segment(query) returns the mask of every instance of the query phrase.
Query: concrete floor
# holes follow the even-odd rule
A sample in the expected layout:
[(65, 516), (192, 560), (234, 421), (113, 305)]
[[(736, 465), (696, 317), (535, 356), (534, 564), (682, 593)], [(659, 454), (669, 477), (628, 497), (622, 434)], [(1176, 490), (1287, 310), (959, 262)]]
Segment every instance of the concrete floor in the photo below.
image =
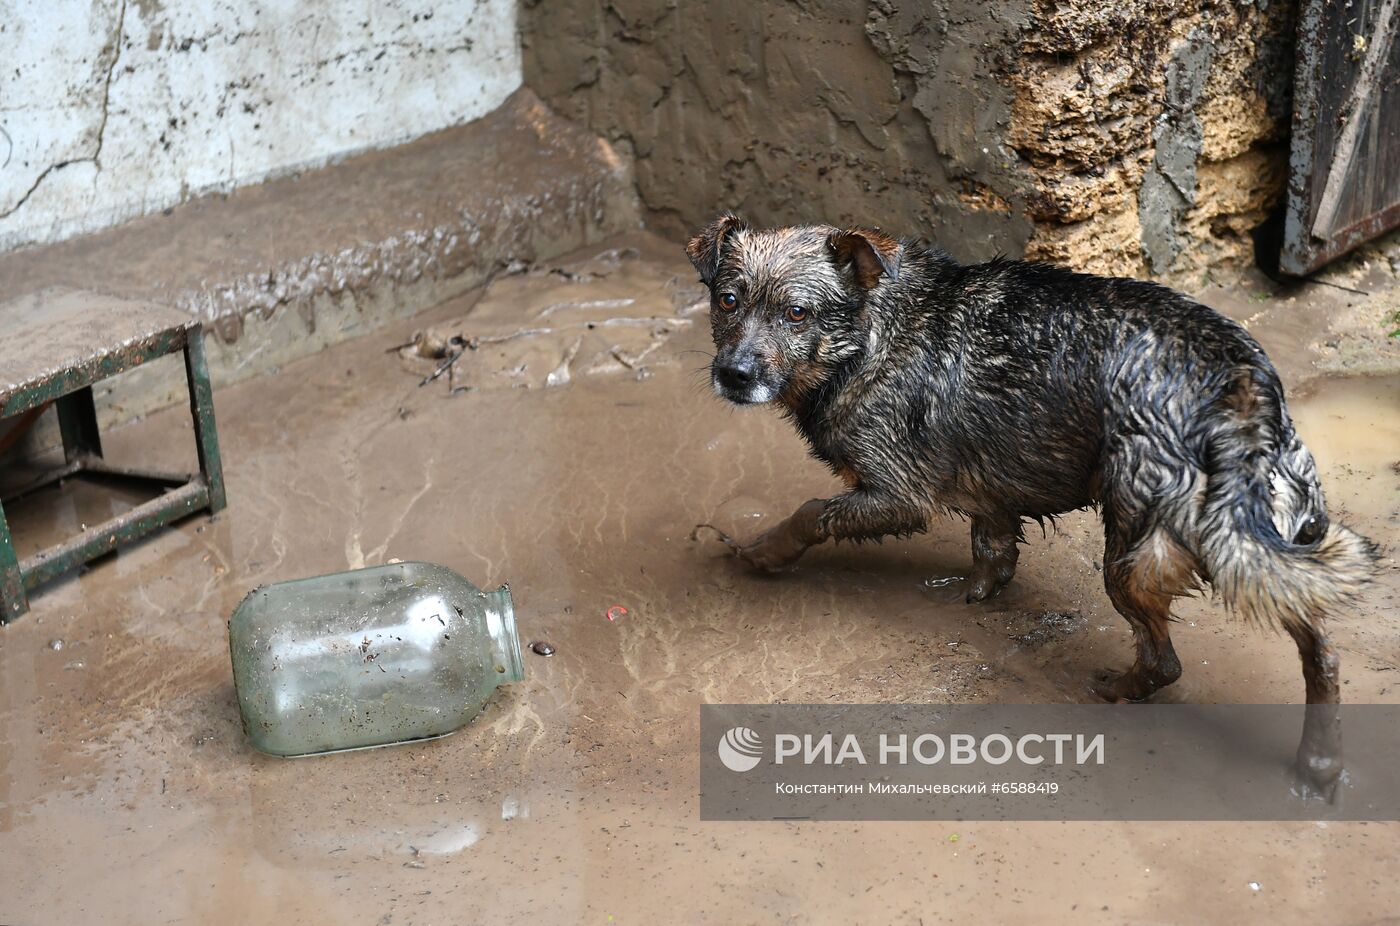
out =
[[(1087, 702), (1094, 671), (1128, 663), (1130, 635), (1100, 588), (1101, 531), (1091, 513), (1068, 516), (1057, 533), (1028, 543), (1016, 581), (994, 602), (968, 607), (957, 588), (927, 588), (923, 579), (966, 569), (967, 525), (949, 520), (914, 541), (813, 550), (789, 575), (749, 575), (710, 538), (689, 539), (700, 521), (745, 537), (835, 484), (775, 413), (725, 407), (707, 388), (708, 327), (690, 267), (675, 245), (639, 235), (569, 262), (498, 280), (475, 308), (465, 299), (216, 394), (231, 507), (212, 522), (195, 517), (36, 594), (32, 614), (0, 631), (0, 923), (770, 923), (1382, 921), (1400, 907), (1396, 824), (928, 823), (700, 823), (697, 794), (698, 704), (709, 702)], [(393, 559), (440, 561), (485, 587), (512, 584), (522, 640), (554, 643), (553, 658), (526, 653), (527, 681), (503, 689), (474, 724), (445, 740), (313, 759), (281, 761), (252, 752), (243, 738), (228, 663), (225, 620), (255, 585)], [(1292, 410), (1320, 463), (1334, 513), (1391, 549), (1400, 535), (1400, 377), (1308, 380)], [(1303, 689), (1292, 643), (1236, 624), (1208, 600), (1187, 600), (1175, 636), (1187, 674), (1161, 698), (1202, 702), (1297, 702)], [(1400, 701), (1400, 575), (1388, 550), (1381, 582), (1361, 608), (1335, 623), (1349, 701)], [(1305, 380), (1318, 310), (1255, 299), (1237, 289), (1214, 293), (1229, 312), (1247, 318), (1293, 384)], [(16, 517), (20, 546), (33, 546), (130, 502), (72, 485), (64, 496), (36, 496)], [(172, 409), (112, 433), (110, 455), (153, 463), (194, 450), (185, 415)], [(417, 386), (436, 362), (396, 351), (418, 328), (481, 338), (448, 377)], [(1025, 635), (1048, 611), (1082, 615), (1071, 634), (1029, 645)]]

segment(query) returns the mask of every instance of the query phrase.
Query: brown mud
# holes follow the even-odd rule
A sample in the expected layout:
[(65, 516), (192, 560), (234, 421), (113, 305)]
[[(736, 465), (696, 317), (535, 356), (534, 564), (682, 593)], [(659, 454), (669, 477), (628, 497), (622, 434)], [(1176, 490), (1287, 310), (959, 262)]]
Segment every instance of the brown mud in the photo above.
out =
[(1090, 0), (941, 0), (916, 4), (849, 0), (775, 5), (723, 0), (697, 6), (654, 0), (605, 5), (583, 0), (522, 3), (525, 81), (561, 113), (606, 138), (634, 160), (639, 195), (650, 227), (676, 237), (692, 233), (723, 204), (762, 224), (820, 222), (879, 224), (890, 232), (928, 234), (962, 259), (1024, 255), (1097, 272), (1179, 274), (1252, 260), (1252, 232), (1281, 200), (1286, 173), (1292, 63), (1297, 2), (1202, 4), (1191, 0), (1115, 3)]
[[(700, 823), (697, 796), (698, 705), (708, 702), (1082, 702), (1098, 668), (1127, 666), (1131, 636), (1101, 590), (1101, 530), (1091, 513), (1075, 514), (1025, 547), (1017, 577), (998, 599), (967, 606), (960, 585), (925, 584), (932, 577), (967, 574), (968, 525), (938, 521), (926, 536), (876, 545), (823, 544), (779, 576), (754, 575), (701, 522), (744, 542), (810, 499), (840, 490), (774, 412), (728, 408), (709, 392), (707, 327), (689, 267), (676, 246), (641, 236), (564, 265), (500, 277), (470, 314), (461, 301), (216, 394), (230, 505), (213, 523), (196, 517), (37, 593), (31, 614), (0, 631), (0, 923), (854, 922), (1378, 922), (1400, 905), (1393, 869), (1400, 828), (1394, 824), (924, 823)], [(240, 730), (224, 621), (253, 585), (400, 558), (444, 562), (484, 587), (511, 582), (523, 641), (548, 640), (553, 657), (526, 652), (527, 681), (503, 689), (473, 725), (441, 741), (313, 759), (282, 761), (251, 752)], [(1363, 605), (1333, 623), (1349, 701), (1400, 701), (1400, 577), (1392, 557), (1400, 532), (1400, 378), (1314, 380), (1294, 398), (1293, 414), (1319, 460), (1333, 513), (1387, 547), (1380, 583)], [(1187, 672), (1159, 698), (1200, 702), (1301, 702), (1304, 690), (1293, 642), (1234, 622), (1207, 598), (1181, 601), (1174, 637)], [(152, 464), (192, 439), (183, 410), (172, 409), (112, 433), (109, 454)], [(478, 340), (441, 379), (418, 385), (441, 361), (393, 351), (423, 329)], [(1255, 330), (1296, 383), (1308, 357), (1293, 328)], [(90, 498), (20, 524), (23, 544), (84, 519)]]

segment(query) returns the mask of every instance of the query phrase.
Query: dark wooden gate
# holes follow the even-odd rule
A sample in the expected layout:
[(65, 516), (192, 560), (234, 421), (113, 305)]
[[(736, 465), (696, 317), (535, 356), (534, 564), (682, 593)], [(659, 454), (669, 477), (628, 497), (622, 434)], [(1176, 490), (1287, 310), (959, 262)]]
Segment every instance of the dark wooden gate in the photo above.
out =
[(1301, 276), (1400, 223), (1400, 37), (1400, 0), (1302, 0), (1300, 5), (1289, 185), (1284, 247), (1280, 263), (1283, 271)]

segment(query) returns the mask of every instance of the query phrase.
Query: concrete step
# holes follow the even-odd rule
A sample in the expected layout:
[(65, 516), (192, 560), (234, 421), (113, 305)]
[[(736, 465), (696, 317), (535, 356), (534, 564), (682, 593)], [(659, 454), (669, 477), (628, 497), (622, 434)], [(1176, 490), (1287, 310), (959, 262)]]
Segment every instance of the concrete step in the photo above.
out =
[[(326, 168), (199, 200), (92, 235), (0, 256), (0, 292), (6, 299), (59, 284), (169, 305), (204, 320), (214, 385), (236, 382), (429, 308), (477, 286), (499, 267), (551, 258), (640, 225), (629, 166), (605, 142), (556, 115), (524, 88), (488, 117), (388, 150), (364, 154)], [(183, 370), (156, 364), (109, 381), (97, 393), (99, 421), (105, 428), (183, 399)], [(22, 454), (54, 444), (56, 433), (42, 426), (19, 446)]]

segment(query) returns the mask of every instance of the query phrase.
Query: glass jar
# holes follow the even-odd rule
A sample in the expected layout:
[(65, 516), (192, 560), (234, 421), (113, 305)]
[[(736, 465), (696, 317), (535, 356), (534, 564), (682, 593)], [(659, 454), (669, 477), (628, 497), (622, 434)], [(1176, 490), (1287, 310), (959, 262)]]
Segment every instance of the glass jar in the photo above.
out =
[(228, 624), (233, 672), (245, 731), (255, 748), (277, 756), (294, 756), (371, 747), (446, 735), (473, 719), (500, 683), (523, 680), (524, 671), (508, 586), (487, 594), (444, 566), (421, 562), (404, 562), (285, 582), (254, 589), (238, 606)]

